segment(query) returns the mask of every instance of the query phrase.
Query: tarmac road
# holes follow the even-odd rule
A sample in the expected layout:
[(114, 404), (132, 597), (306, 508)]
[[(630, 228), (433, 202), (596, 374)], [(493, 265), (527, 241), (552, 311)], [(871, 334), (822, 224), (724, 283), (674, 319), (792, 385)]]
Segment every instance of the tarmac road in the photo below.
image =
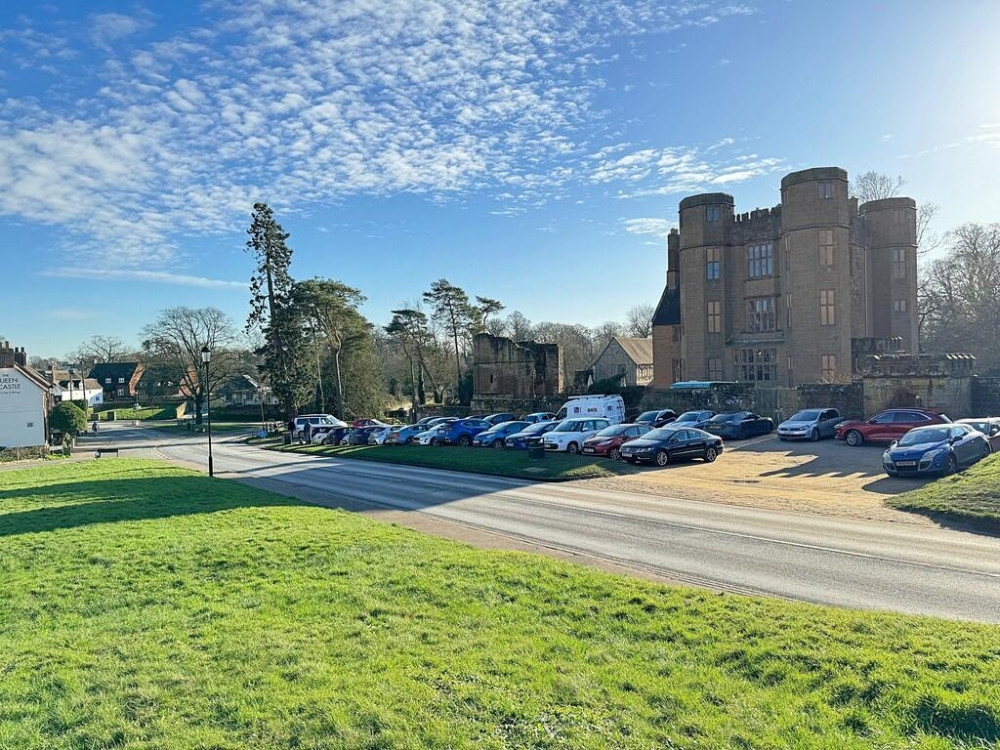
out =
[[(500, 535), (562, 555), (573, 554), (606, 562), (619, 569), (737, 593), (769, 595), (830, 605), (1000, 623), (1000, 539), (993, 536), (912, 524), (846, 519), (604, 490), (573, 483), (547, 484), (352, 460), (264, 451), (223, 436), (214, 441), (216, 475), (246, 481), (320, 504), (399, 511), (414, 519), (431, 519)], [(123, 453), (154, 454), (173, 461), (205, 467), (205, 436), (174, 435), (161, 430), (115, 426), (104, 429), (100, 438)]]

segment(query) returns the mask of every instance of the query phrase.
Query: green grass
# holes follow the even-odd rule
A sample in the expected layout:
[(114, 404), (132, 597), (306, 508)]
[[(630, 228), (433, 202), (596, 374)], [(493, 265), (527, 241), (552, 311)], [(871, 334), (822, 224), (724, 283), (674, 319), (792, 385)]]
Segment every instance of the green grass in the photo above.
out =
[(339, 511), (331, 511), (151, 461), (111, 459), (0, 472), (0, 747), (52, 750), (198, 748), (753, 748), (983, 748), (1000, 744), (1000, 628), (836, 609), (661, 586), (525, 554), (481, 551)]
[(340, 446), (300, 445), (282, 446), (279, 439), (255, 440), (249, 442), (259, 446), (278, 450), (400, 464), (465, 472), (547, 481), (562, 481), (609, 477), (635, 473), (641, 470), (622, 462), (550, 452), (541, 460), (528, 458), (528, 451), (520, 451), (450, 446)]
[(171, 406), (166, 407), (154, 406), (150, 407), (130, 408), (113, 408), (101, 409), (98, 413), (99, 420), (109, 420), (112, 411), (116, 420), (171, 420), (176, 418), (176, 408)]
[(904, 510), (967, 520), (986, 521), (993, 525), (1000, 524), (1000, 454), (994, 454), (960, 473), (931, 482), (917, 489), (889, 498), (888, 502), (894, 507)]
[[(246, 422), (212, 421), (212, 428), (213, 434), (218, 433), (243, 433), (249, 435), (256, 435), (260, 429), (260, 423)], [(169, 429), (173, 431), (185, 433), (189, 432), (187, 424), (191, 423), (191, 431), (198, 430), (207, 431), (207, 421), (200, 425), (195, 425), (193, 418), (180, 423), (174, 422), (167, 425), (163, 425), (163, 429)]]

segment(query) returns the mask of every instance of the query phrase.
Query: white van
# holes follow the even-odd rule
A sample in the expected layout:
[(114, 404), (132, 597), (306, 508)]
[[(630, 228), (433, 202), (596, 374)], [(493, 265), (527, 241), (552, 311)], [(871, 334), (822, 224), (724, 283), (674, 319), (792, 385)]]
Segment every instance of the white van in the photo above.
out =
[(561, 407), (556, 416), (556, 420), (568, 419), (578, 417), (599, 417), (607, 419), (612, 425), (624, 423), (625, 419), (625, 408), (623, 398), (619, 395), (595, 395), (588, 395), (574, 396)]

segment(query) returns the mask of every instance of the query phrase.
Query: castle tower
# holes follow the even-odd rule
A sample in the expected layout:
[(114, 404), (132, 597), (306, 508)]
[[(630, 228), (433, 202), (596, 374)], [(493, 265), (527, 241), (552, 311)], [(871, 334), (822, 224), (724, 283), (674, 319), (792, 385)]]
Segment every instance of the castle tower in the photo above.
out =
[(782, 299), (779, 308), (785, 340), (787, 381), (790, 385), (834, 380), (851, 376), (852, 297), (851, 276), (851, 202), (848, 195), (848, 180), (846, 170), (824, 166), (792, 173), (781, 179), (782, 225), (780, 259), (782, 279)]
[(667, 261), (666, 284), (653, 316), (652, 325), (653, 354), (655, 366), (654, 365), (653, 388), (667, 388), (682, 378), (679, 376), (683, 369), (680, 351), (682, 328), (680, 304), (679, 273), (679, 259), (680, 237), (678, 229), (671, 229), (667, 239)]

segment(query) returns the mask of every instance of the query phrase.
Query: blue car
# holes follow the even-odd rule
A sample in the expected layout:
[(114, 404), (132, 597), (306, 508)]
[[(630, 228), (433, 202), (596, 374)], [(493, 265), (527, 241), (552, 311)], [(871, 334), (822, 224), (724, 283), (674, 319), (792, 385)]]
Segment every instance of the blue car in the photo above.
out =
[(531, 445), (531, 441), (535, 440), (536, 444), (541, 445), (541, 436), (552, 430), (558, 426), (559, 422), (550, 420), (532, 423), (527, 427), (520, 431), (507, 436), (504, 442), (504, 447), (509, 449), (520, 450), (525, 450)]
[(484, 420), (471, 418), (459, 420), (440, 426), (437, 441), (442, 444), (449, 445), (470, 446), (477, 435), (491, 429), (492, 425)]
[(992, 453), (987, 438), (970, 426), (962, 424), (944, 424), (910, 429), (898, 442), (893, 443), (883, 454), (883, 467), (889, 476), (915, 476), (931, 474), (945, 476), (956, 473), (960, 468), (970, 466)]
[(550, 412), (538, 412), (527, 414), (521, 418), (521, 421), (525, 421), (531, 423), (545, 422), (554, 420), (556, 415)]
[(475, 447), (484, 447), (503, 448), (506, 437), (520, 431), (529, 426), (529, 422), (519, 421), (507, 421), (499, 424), (475, 436), (472, 443)]
[(496, 413), (483, 417), (484, 420), (495, 426), (510, 421), (517, 420), (517, 415), (510, 413)]

